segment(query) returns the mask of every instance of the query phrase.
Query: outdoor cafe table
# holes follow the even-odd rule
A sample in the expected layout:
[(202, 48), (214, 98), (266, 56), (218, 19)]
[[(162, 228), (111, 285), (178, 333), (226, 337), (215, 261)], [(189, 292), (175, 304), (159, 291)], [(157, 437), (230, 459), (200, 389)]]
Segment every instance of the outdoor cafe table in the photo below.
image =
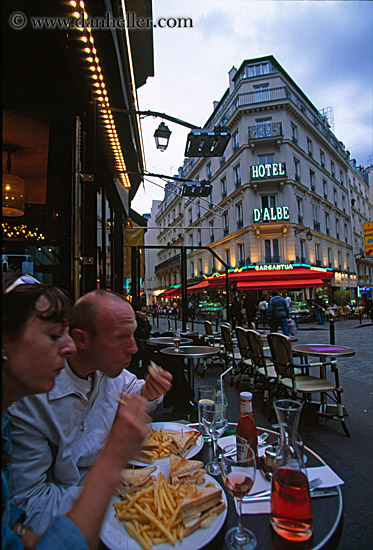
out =
[(164, 348), (159, 351), (163, 354), (178, 357), (187, 358), (188, 362), (188, 373), (189, 383), (193, 391), (194, 396), (194, 359), (198, 359), (203, 358), (217, 354), (219, 354), (219, 350), (215, 347), (207, 346), (187, 346), (181, 345), (177, 351), (175, 347), (169, 348)]
[[(153, 337), (155, 338), (150, 338), (146, 340), (146, 343), (151, 346), (160, 348), (162, 347), (169, 346), (173, 346), (174, 344), (174, 338), (172, 337)], [(182, 345), (192, 343), (192, 339), (188, 338), (181, 338), (180, 343)]]
[[(320, 370), (320, 376), (326, 380), (327, 373), (326, 370), (326, 360), (329, 356), (331, 358), (352, 356), (355, 355), (355, 350), (352, 348), (344, 346), (340, 346), (329, 344), (320, 344), (317, 343), (313, 344), (301, 344), (292, 346), (293, 353), (303, 357), (312, 356), (318, 357), (321, 363)], [(320, 420), (325, 421), (325, 418), (328, 417), (327, 410), (326, 397), (324, 393), (321, 393), (320, 398), (320, 406), (319, 410)], [(336, 386), (339, 387), (339, 381), (338, 368), (336, 365), (335, 376)]]
[[(312, 498), (312, 504), (314, 531), (312, 538), (308, 541), (303, 543), (292, 543), (282, 538), (274, 532), (270, 525), (270, 514), (242, 514), (243, 525), (252, 530), (257, 539), (257, 550), (315, 550), (319, 549), (334, 550), (338, 544), (342, 528), (342, 516), (343, 504), (341, 490), (337, 486), (336, 494), (325, 497)], [(211, 542), (204, 547), (201, 541), (201, 549), (208, 550), (226, 550), (224, 539), (226, 532), (232, 527), (237, 525), (237, 515), (233, 499), (226, 490), (221, 476), (214, 477), (219, 483), (227, 496), (228, 503), (227, 518), (221, 530)], [(306, 467), (312, 467), (323, 466), (327, 464), (308, 447), (304, 447), (304, 453), (307, 458)], [(206, 440), (203, 448), (193, 459), (200, 460), (206, 463), (212, 459), (212, 446)], [(267, 439), (270, 442), (277, 441), (278, 433), (265, 429), (272, 435)], [(235, 429), (237, 424), (230, 424), (228, 429), (231, 434)], [(106, 546), (101, 542), (99, 550), (109, 550)], [(258, 436), (264, 429), (258, 427)], [(198, 423), (190, 426), (198, 428)], [(203, 530), (201, 530), (201, 539), (203, 539)], [(258, 471), (256, 475), (262, 475)]]

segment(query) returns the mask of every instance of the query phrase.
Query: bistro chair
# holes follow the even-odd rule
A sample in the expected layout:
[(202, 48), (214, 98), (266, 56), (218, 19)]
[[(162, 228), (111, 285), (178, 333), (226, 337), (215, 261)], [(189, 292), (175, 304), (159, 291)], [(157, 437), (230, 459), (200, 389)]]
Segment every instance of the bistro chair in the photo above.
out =
[[(311, 403), (311, 394), (316, 393), (324, 394), (325, 398), (324, 405), (321, 405), (320, 415), (340, 421), (343, 429), (346, 435), (351, 436), (345, 424), (344, 412), (343, 408), (341, 395), (343, 390), (339, 383), (339, 379), (337, 361), (333, 360), (323, 363), (303, 363), (300, 365), (294, 365), (293, 351), (290, 338), (282, 334), (276, 333), (270, 333), (267, 337), (271, 353), (272, 360), (277, 374), (278, 383), (291, 393), (291, 397), (295, 399), (301, 393), (301, 400), (306, 403)], [(334, 376), (334, 382), (331, 382), (321, 377), (312, 376), (308, 375), (310, 367), (325, 367), (330, 366)], [(328, 396), (337, 406), (337, 415), (328, 415), (326, 400)], [(296, 374), (296, 368), (301, 368), (301, 374)]]
[(247, 335), (247, 330), (242, 327), (236, 327), (235, 330), (237, 339), (237, 343), (241, 358), (239, 365), (240, 370), (236, 384), (236, 388), (237, 390), (243, 375), (246, 374), (249, 376), (249, 386), (252, 391), (255, 387), (255, 371), (250, 354), (249, 343)]
[(223, 349), (222, 354), (222, 358), (226, 365), (226, 368), (232, 364), (233, 368), (231, 372), (231, 387), (233, 384), (233, 379), (236, 373), (236, 362), (240, 362), (241, 356), (239, 352), (235, 352), (235, 343), (232, 337), (230, 324), (221, 324), (220, 329), (221, 327), (222, 343)]
[[(221, 345), (221, 337), (218, 332), (213, 332), (213, 326), (211, 322), (207, 320), (204, 321), (205, 332), (204, 339), (207, 345), (218, 348), (220, 353), (222, 352)], [(202, 370), (201, 377), (203, 377), (208, 367), (207, 361), (209, 360), (211, 361), (210, 366), (214, 366), (213, 365), (217, 358), (220, 363), (220, 354), (207, 359), (208, 358), (203, 358), (202, 365), (203, 365)], [(198, 360), (195, 369), (196, 373), (200, 364), (200, 360)]]
[[(249, 353), (257, 374), (263, 382), (264, 388), (264, 406), (267, 402), (272, 388), (277, 383), (277, 373), (270, 357), (265, 356), (261, 335), (255, 330), (250, 329), (246, 331), (249, 345)], [(274, 388), (273, 392), (275, 392)]]

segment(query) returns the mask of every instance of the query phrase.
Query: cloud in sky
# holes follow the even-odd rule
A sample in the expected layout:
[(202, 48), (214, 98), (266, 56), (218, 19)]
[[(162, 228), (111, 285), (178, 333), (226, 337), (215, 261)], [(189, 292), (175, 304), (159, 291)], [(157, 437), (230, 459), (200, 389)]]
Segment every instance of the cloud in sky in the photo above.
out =
[[(202, 0), (153, 0), (153, 17), (192, 17), (194, 28), (154, 29), (155, 75), (139, 91), (140, 109), (158, 110), (202, 126), (212, 112), (212, 101), (221, 99), (228, 86), (228, 73), (232, 66), (238, 68), (245, 59), (273, 55), (318, 109), (332, 106), (334, 110), (335, 134), (346, 146), (359, 164), (366, 165), (369, 156), (373, 154), (372, 131), (373, 119), (372, 91), (373, 57), (372, 53), (373, 3), (362, 1), (300, 1)], [(144, 119), (143, 126), (147, 170), (172, 175), (183, 162), (187, 129), (169, 123), (172, 134), (169, 148), (163, 154), (155, 149), (153, 134), (160, 120)], [(146, 183), (146, 194), (139, 190), (133, 205), (140, 213), (149, 212), (152, 198), (163, 198), (163, 190)]]

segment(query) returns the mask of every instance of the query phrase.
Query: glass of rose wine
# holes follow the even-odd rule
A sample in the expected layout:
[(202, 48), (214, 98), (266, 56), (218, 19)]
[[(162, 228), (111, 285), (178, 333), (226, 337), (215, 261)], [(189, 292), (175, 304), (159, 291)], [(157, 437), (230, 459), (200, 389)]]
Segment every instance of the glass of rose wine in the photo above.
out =
[(254, 483), (256, 472), (255, 452), (247, 443), (238, 443), (237, 444), (226, 447), (222, 456), (221, 464), (223, 480), (228, 491), (235, 499), (237, 503), (238, 522), (238, 526), (232, 528), (226, 533), (225, 540), (228, 550), (254, 550), (258, 544), (255, 535), (249, 530), (242, 526), (241, 509), (242, 511), (242, 500), (244, 496), (248, 495)]

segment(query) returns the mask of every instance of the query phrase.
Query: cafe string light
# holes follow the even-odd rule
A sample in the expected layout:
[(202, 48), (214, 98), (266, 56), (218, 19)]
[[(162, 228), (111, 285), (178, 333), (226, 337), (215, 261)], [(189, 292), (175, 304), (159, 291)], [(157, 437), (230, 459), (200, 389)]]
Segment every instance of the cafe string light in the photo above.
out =
[(80, 39), (84, 46), (82, 51), (89, 66), (90, 75), (92, 87), (97, 99), (99, 112), (106, 132), (106, 137), (110, 145), (115, 161), (115, 169), (117, 176), (124, 188), (130, 188), (131, 186), (121, 146), (113, 116), (110, 107), (110, 103), (95, 43), (90, 26), (90, 21), (89, 16), (86, 10), (84, 1), (80, 1), (70, 0), (69, 4), (73, 10), (71, 16), (77, 19), (81, 19), (80, 24), (75, 27), (80, 34)]
[(38, 228), (34, 228), (30, 229), (27, 225), (23, 224), (19, 226), (10, 226), (7, 222), (3, 222), (2, 225), (3, 234), (3, 238), (12, 239), (28, 239), (32, 240), (41, 241), (45, 240), (45, 236), (40, 232)]

